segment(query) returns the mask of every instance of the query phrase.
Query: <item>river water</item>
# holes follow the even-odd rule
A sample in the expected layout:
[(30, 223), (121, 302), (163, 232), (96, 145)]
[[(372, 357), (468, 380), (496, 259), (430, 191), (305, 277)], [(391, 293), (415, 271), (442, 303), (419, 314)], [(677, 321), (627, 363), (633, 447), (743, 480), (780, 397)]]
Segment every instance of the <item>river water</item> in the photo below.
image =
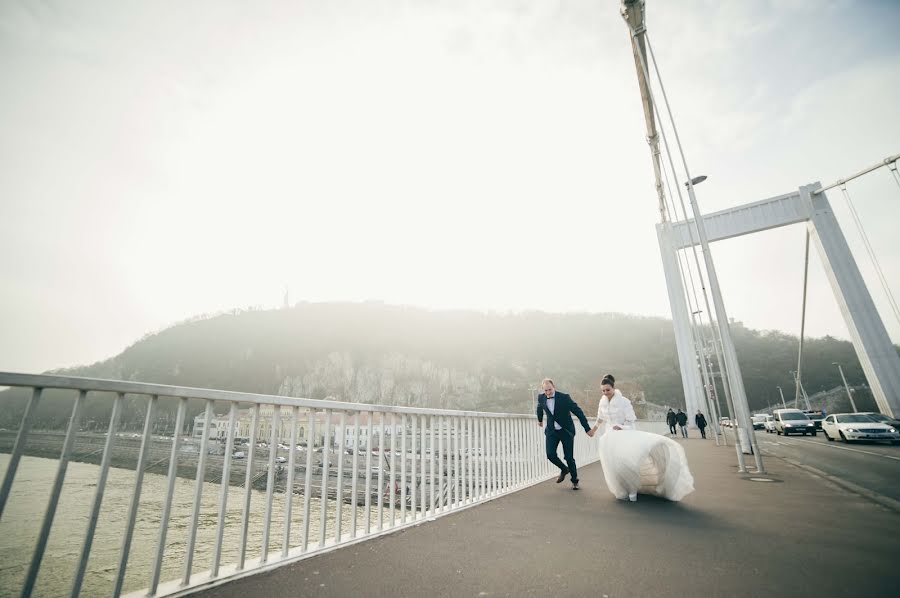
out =
[[(0, 597), (18, 595), (27, 571), (47, 505), (58, 462), (52, 459), (22, 457), (0, 526)], [(86, 531), (100, 470), (100, 466), (71, 462), (69, 468), (35, 590), (34, 596), (64, 596), (70, 592)], [(111, 595), (113, 589), (136, 473), (132, 470), (111, 468), (81, 596)], [(152, 563), (156, 553), (166, 480), (164, 475), (146, 473), (125, 579), (124, 592), (149, 587)], [(160, 582), (180, 579), (183, 573), (195, 484), (192, 480), (177, 477)], [(197, 534), (193, 571), (198, 574), (211, 568), (218, 517), (219, 485), (204, 483)], [(223, 547), (222, 566), (238, 560), (242, 508), (244, 489), (229, 487)], [(265, 492), (252, 490), (247, 558), (258, 557), (262, 551), (263, 520), (265, 511)], [(280, 550), (283, 537), (285, 495), (275, 493), (269, 542), (270, 550)], [(291, 546), (299, 545), (301, 539), (302, 497), (294, 496), (292, 519)], [(311, 497), (310, 547), (316, 547), (319, 536), (320, 501)], [(326, 532), (330, 538), (334, 532), (335, 500), (327, 502)], [(349, 530), (353, 506), (344, 503), (342, 516), (344, 533)], [(9, 454), (0, 454), (0, 471), (6, 471)], [(358, 529), (362, 529), (364, 508), (358, 511)]]

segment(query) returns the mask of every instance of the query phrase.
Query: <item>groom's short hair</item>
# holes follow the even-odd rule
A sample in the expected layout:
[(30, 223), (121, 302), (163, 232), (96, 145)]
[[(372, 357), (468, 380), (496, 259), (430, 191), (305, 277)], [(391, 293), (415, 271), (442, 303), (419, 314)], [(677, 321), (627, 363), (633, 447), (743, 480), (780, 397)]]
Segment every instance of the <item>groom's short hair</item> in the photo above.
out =
[(555, 384), (552, 379), (548, 378), (544, 378), (541, 383), (541, 385), (548, 383), (555, 388)]

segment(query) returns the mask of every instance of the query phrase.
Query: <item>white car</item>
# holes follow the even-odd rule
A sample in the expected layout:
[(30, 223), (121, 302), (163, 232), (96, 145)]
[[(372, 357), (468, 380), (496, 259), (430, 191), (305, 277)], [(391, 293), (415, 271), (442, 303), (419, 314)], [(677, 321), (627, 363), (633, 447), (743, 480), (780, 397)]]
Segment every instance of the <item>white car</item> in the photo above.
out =
[(775, 426), (775, 421), (773, 416), (767, 415), (764, 424), (764, 426), (766, 433), (776, 433)]
[(766, 420), (769, 416), (762, 414), (756, 414), (751, 416), (751, 421), (754, 429), (764, 429)]
[(775, 422), (775, 430), (777, 434), (787, 436), (791, 434), (816, 435), (816, 427), (813, 421), (803, 412), (798, 409), (786, 408), (784, 409), (774, 409), (773, 414)]
[(892, 441), (894, 443), (900, 443), (900, 433), (893, 427), (875, 421), (868, 416), (858, 413), (851, 414), (835, 414), (827, 416), (821, 425), (827, 440), (832, 441), (839, 438), (845, 442), (864, 439)]
[(285, 457), (281, 456), (277, 456), (275, 460), (275, 462), (281, 464), (281, 463), (285, 463), (287, 460)]
[(233, 453), (232, 458), (235, 459), (243, 459), (246, 457), (245, 453), (241, 451), (236, 451), (238, 452)]

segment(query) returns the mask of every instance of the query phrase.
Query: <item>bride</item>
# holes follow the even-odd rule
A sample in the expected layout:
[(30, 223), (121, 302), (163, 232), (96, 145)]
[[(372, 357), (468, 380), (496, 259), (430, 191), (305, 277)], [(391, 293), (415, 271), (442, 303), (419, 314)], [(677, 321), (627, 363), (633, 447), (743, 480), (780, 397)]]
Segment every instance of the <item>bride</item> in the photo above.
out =
[(599, 455), (608, 489), (620, 500), (636, 501), (638, 493), (651, 494), (677, 501), (693, 491), (693, 481), (683, 448), (676, 442), (662, 435), (635, 430), (636, 416), (630, 401), (615, 387), (615, 378), (608, 373), (601, 382), (602, 393), (595, 425), (588, 434), (593, 437), (602, 425), (604, 429), (599, 442)]

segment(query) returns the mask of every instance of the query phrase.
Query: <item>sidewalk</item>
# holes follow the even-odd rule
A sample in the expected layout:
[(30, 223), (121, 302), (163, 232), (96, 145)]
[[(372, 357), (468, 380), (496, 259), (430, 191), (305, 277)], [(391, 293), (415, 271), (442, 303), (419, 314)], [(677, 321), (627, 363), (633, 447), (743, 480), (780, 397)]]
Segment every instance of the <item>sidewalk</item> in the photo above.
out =
[(696, 491), (679, 504), (641, 495), (637, 504), (617, 501), (607, 492), (599, 463), (580, 469), (582, 490), (573, 492), (569, 484), (543, 483), (527, 490), (414, 527), (208, 590), (202, 596), (385, 596), (589, 596), (614, 598), (628, 596), (851, 596), (896, 594), (900, 585), (896, 578), (900, 537), (900, 515), (778, 459), (769, 458), (765, 463), (773, 482), (754, 482), (736, 472), (734, 447), (715, 447), (713, 440), (692, 439), (683, 441), (695, 480)]

